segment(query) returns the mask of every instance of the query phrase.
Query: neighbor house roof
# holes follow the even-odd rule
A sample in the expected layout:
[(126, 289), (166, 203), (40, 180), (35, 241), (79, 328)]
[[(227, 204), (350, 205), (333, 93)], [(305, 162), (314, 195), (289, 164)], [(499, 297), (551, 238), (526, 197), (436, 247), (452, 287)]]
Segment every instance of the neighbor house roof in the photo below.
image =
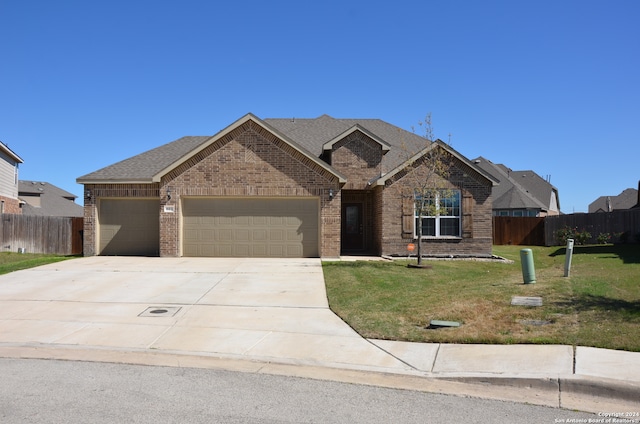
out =
[(493, 209), (539, 209), (543, 211), (549, 211), (552, 206), (550, 203), (552, 198), (552, 193), (555, 192), (557, 197), (557, 189), (533, 171), (514, 171), (501, 164), (496, 164), (482, 157), (479, 157), (473, 161), (476, 165), (495, 177), (501, 183), (493, 188)]
[(627, 188), (618, 195), (614, 196), (601, 196), (588, 206), (588, 213), (601, 212), (606, 212), (616, 210), (630, 209), (636, 206), (638, 202), (638, 190), (631, 188)]
[(19, 200), (23, 201), (22, 210), (23, 215), (51, 216), (80, 217), (84, 216), (84, 210), (83, 206), (76, 204), (75, 200), (77, 196), (47, 182), (30, 181), (20, 180), (18, 184)]

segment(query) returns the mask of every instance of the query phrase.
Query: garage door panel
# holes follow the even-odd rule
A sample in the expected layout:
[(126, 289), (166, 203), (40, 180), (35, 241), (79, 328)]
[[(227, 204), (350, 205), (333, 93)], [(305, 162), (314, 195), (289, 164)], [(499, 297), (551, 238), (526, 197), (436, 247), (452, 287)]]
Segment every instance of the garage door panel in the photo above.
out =
[(273, 230), (269, 230), (269, 239), (273, 242), (280, 242), (285, 240), (285, 235), (284, 230), (276, 229), (271, 229)]
[(266, 226), (268, 223), (267, 217), (263, 216), (256, 216), (254, 217), (253, 218), (253, 224), (256, 225), (262, 226)]
[(251, 247), (251, 253), (250, 257), (267, 257), (268, 253), (267, 246), (263, 244), (252, 244)]
[[(253, 257), (317, 257), (319, 253), (318, 242), (318, 219), (319, 211), (317, 199), (297, 199), (271, 198), (265, 199), (229, 198), (183, 198), (183, 255), (188, 256)], [(201, 239), (203, 234), (207, 234), (206, 240)], [(205, 249), (205, 244), (213, 247)], [(197, 244), (203, 246), (193, 247)]]
[(253, 230), (252, 233), (252, 240), (256, 241), (265, 242), (268, 240), (267, 231), (263, 229), (258, 229), (260, 230)]
[(243, 229), (239, 229), (241, 230), (235, 230), (234, 235), (234, 239), (240, 243), (244, 242), (248, 242), (250, 239), (249, 234), (249, 230)]

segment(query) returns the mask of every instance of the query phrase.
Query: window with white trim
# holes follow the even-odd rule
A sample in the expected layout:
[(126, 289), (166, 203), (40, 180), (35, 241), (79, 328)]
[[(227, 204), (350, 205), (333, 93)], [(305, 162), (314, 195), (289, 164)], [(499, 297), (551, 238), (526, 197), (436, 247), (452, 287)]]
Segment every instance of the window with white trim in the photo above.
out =
[(422, 195), (416, 194), (415, 221), (415, 236), (418, 237), (418, 226), (422, 226), (422, 237), (461, 237), (461, 192), (457, 190), (443, 189), (445, 190), (434, 190), (426, 199), (425, 207), (422, 209), (426, 211), (422, 216), (418, 216), (422, 199)]

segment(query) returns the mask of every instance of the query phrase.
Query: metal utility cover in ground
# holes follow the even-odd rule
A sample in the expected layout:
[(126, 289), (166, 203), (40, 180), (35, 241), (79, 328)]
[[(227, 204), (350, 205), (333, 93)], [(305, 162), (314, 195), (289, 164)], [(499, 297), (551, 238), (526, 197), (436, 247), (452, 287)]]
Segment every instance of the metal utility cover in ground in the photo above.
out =
[(451, 327), (460, 327), (460, 323), (459, 322), (449, 321), (435, 320), (431, 320), (430, 323), (429, 328)]
[(144, 317), (171, 317), (175, 315), (182, 307), (157, 306), (152, 306), (154, 307), (149, 307), (137, 316)]
[(540, 297), (531, 297), (513, 296), (511, 300), (511, 305), (518, 306), (530, 306), (535, 307), (542, 306), (542, 298)]

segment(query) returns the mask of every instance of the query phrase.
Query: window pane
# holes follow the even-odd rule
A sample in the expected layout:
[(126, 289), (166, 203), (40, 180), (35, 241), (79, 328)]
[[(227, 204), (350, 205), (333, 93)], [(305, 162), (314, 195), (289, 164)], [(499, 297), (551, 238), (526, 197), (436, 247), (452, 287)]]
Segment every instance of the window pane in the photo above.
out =
[(439, 210), (441, 216), (460, 216), (460, 192), (455, 190), (441, 190), (440, 208), (440, 212)]
[(452, 236), (459, 237), (460, 219), (458, 218), (441, 218), (440, 221), (440, 236)]
[[(430, 216), (434, 212), (434, 208), (435, 200), (432, 193), (425, 193), (425, 195), (423, 196), (419, 194), (415, 194), (415, 215), (416, 218), (421, 210), (423, 216)], [(424, 203), (422, 202), (424, 197)]]
[[(434, 236), (436, 235), (435, 230), (435, 218), (423, 218), (421, 219), (422, 223), (422, 236)], [(416, 227), (417, 229), (418, 222), (421, 220), (416, 219)]]

